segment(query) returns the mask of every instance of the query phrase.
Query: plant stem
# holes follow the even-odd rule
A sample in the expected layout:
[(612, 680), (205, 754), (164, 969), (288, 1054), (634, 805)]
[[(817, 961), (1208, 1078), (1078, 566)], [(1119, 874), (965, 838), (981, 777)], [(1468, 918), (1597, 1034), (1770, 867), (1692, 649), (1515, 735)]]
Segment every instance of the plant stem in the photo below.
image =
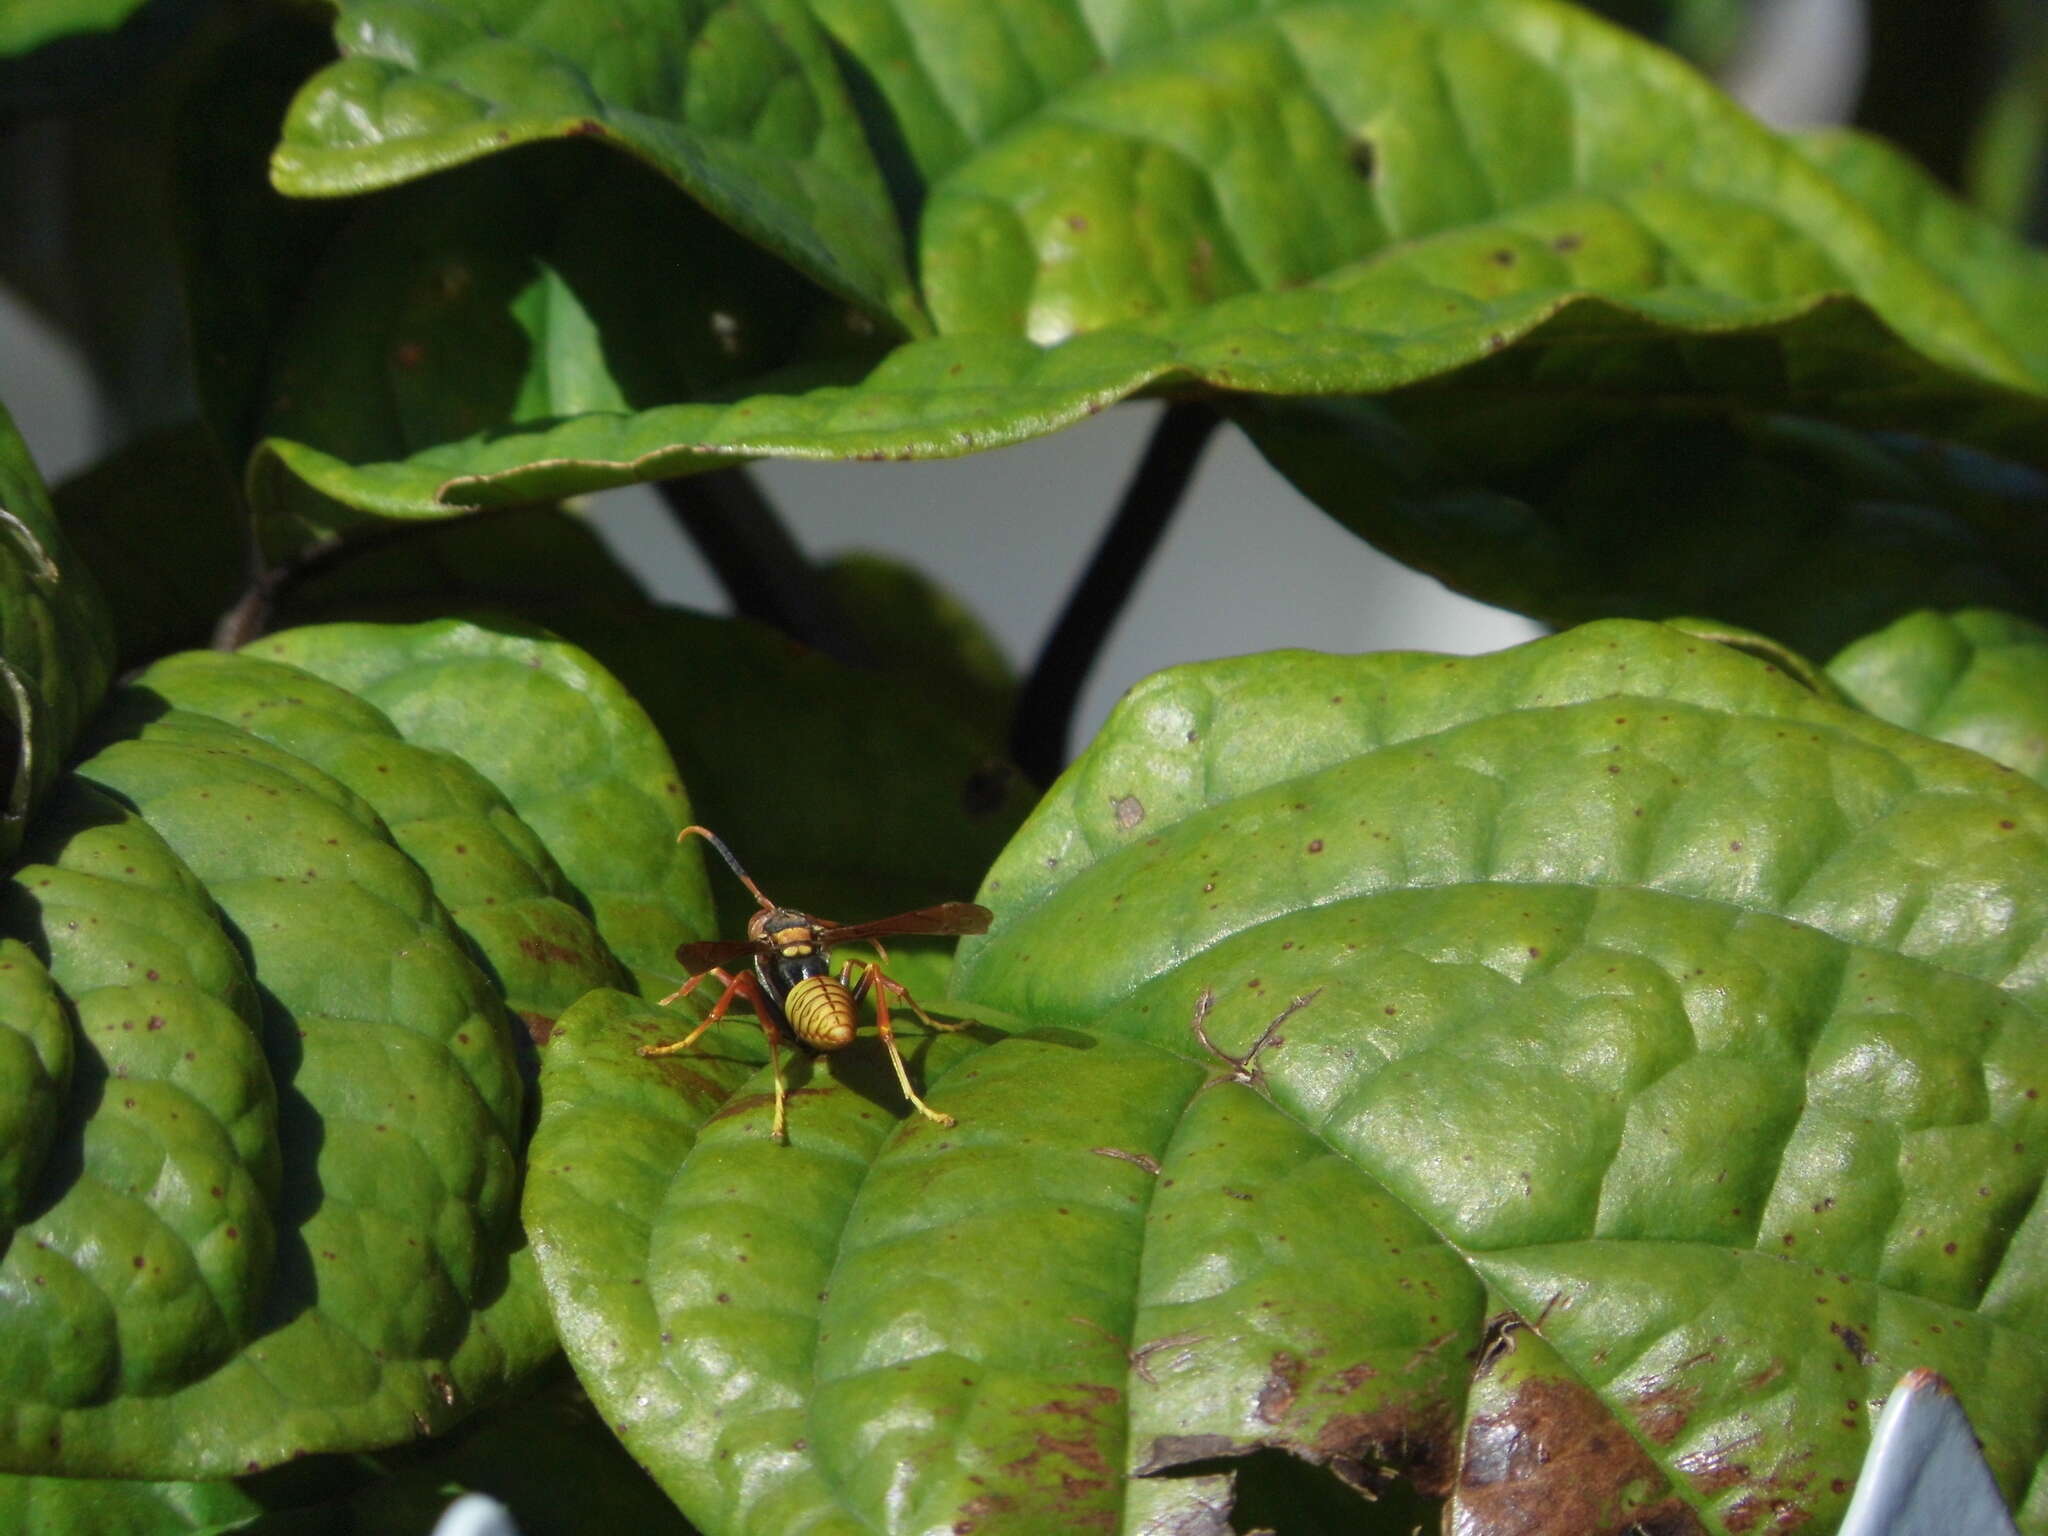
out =
[(1034, 782), (1047, 786), (1065, 765), (1077, 701), (1101, 649), (1185, 493), (1201, 455), (1221, 418), (1207, 403), (1181, 402), (1169, 405), (1161, 417), (1110, 524), (1042, 648), (1021, 692), (1012, 731), (1012, 757)]
[(872, 659), (834, 593), (749, 474), (740, 467), (662, 481), (656, 487), (675, 520), (711, 568), (738, 615), (767, 624), (842, 663), (868, 665)]

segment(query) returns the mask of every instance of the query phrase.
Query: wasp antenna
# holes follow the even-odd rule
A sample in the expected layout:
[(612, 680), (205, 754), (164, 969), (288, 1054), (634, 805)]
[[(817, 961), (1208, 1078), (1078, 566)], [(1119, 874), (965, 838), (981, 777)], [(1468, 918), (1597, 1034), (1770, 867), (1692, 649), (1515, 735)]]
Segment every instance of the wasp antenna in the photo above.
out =
[(677, 838), (679, 842), (693, 835), (701, 837), (712, 844), (738, 878), (750, 892), (764, 910), (775, 910), (775, 905), (757, 886), (722, 839), (707, 828), (700, 825), (690, 825), (679, 831)]

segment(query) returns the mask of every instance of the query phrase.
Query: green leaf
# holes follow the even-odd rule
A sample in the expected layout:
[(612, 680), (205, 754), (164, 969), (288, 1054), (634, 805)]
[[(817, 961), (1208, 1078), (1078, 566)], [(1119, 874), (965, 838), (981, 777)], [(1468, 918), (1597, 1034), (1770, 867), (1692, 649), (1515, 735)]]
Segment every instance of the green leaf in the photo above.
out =
[[(406, 743), (461, 759), (501, 796), (546, 847), (568, 888), (643, 996), (660, 996), (674, 987), (676, 945), (709, 934), (710, 900), (700, 860), (673, 840), (692, 815), (675, 763), (642, 707), (622, 684), (580, 649), (510, 621), (486, 627), (454, 620), (408, 626), (341, 624), (305, 628), (255, 641), (247, 653), (302, 669), (359, 696), (382, 712)], [(547, 1015), (598, 979), (578, 938), (572, 976), (589, 979), (556, 991)], [(529, 951), (542, 937), (528, 934), (516, 946)], [(532, 957), (543, 968), (555, 963), (544, 953)]]
[[(428, 5), (412, 0), (352, 0), (340, 6), (335, 35), (345, 58), (313, 78), (295, 101), (272, 164), (278, 187), (296, 195), (350, 194), (391, 185), (521, 144), (580, 136), (608, 141), (652, 167), (729, 224), (841, 295), (914, 327), (920, 320), (887, 192), (837, 70), (827, 39), (798, 0), (749, 0), (714, 6), (699, 0), (636, 0), (615, 36), (533, 3)], [(641, 42), (621, 49), (616, 38), (631, 35)]]
[[(1476, 597), (1563, 625), (1619, 615), (1658, 619), (1696, 613), (1763, 632), (1806, 653), (1822, 655), (1929, 602), (1950, 606), (1987, 604), (2048, 617), (2048, 477), (2011, 457), (1972, 452), (1918, 430), (1894, 431), (1829, 424), (1786, 396), (1757, 409), (1731, 398), (1661, 415), (1639, 409), (1661, 391), (1651, 372), (1630, 373), (1624, 353), (1608, 352), (1613, 394), (1554, 406), (1541, 398), (1541, 360), (1509, 353), (1436, 386), (1379, 400), (1239, 405), (1235, 414), (1263, 453), (1305, 493), (1384, 550)], [(1817, 355), (1833, 336), (1845, 365), (1861, 351), (1864, 323), (1842, 310), (1807, 325)]]
[(5, 409), (0, 407), (0, 713), (6, 734), (0, 737), (0, 860), (14, 852), (33, 806), (53, 784), (86, 716), (96, 707), (111, 675), (114, 641), (110, 621), (90, 573), (72, 559), (54, 518), (45, 487)]
[(217, 440), (196, 421), (144, 434), (56, 487), (52, 495), (56, 513), (80, 557), (99, 578), (113, 622), (119, 665), (134, 668), (182, 647), (205, 644), (249, 577), (248, 535), (234, 480)]
[(1828, 673), (1854, 703), (1883, 719), (1936, 738), (1973, 749), (2040, 782), (2048, 783), (2048, 628), (1992, 610), (1964, 610), (1950, 614), (1918, 612), (1847, 647), (1828, 664)]
[(1638, 410), (1647, 391), (1661, 414), (1795, 408), (1849, 427), (1924, 430), (2037, 463), (2040, 385), (1943, 279), (1836, 185), (1669, 57), (1587, 18), (1523, 0), (1325, 0), (1244, 16), (1171, 8), (1094, 32), (1070, 9), (984, 8), (973, 25), (845, 0), (820, 12), (863, 86), (871, 133), (902, 144), (904, 199), (917, 209), (919, 282), (942, 337), (900, 347), (856, 385), (586, 410), (562, 418), (500, 417), (393, 456), (369, 456), (343, 434), (273, 433), (253, 470), (264, 501), (284, 500), (288, 478), (385, 517), (539, 497), (714, 467), (741, 456), (920, 457), (963, 453), (1046, 433), (1143, 388), (1206, 388), (1264, 398), (1378, 394), (1420, 384), (1502, 352), (1541, 387), (1553, 413)]
[(1613, 622), (1484, 658), (1278, 654), (1176, 669), (1140, 684), (1018, 835), (982, 887), (997, 926), (963, 945), (953, 988), (988, 1025), (910, 1045), (911, 1071), (956, 1128), (909, 1118), (872, 1041), (794, 1072), (788, 1147), (771, 1144), (757, 1042), (731, 1025), (686, 1057), (637, 1058), (672, 1022), (588, 1001), (548, 1059), (526, 1213), (572, 1361), (633, 1452), (714, 1535), (883, 1529), (1222, 1528), (1223, 1477), (1277, 1451), (1368, 1489), (1398, 1475), (1472, 1507), (1490, 1485), (1461, 1451), (1519, 1436), (1580, 1457), (1549, 1473), (1590, 1521), (1693, 1520), (1716, 1532), (1840, 1518), (1880, 1398), (1908, 1365), (1933, 1366), (1957, 1385), (2008, 1497), (2023, 1492), (2048, 1453), (2043, 1206), (2048, 795), (2016, 774), (1824, 700), (1777, 668), (1675, 629)]
[[(20, 1225), (1, 1253), (0, 1467), (70, 1477), (208, 1479), (431, 1435), (525, 1384), (554, 1347), (530, 1254), (514, 1221), (525, 1120), (510, 1003), (539, 1037), (585, 991), (633, 979), (614, 954), (671, 976), (675, 941), (708, 931), (702, 869), (672, 838), (687, 811), (667, 750), (621, 687), (576, 648), (541, 635), (448, 622), (402, 628), (344, 625), (285, 632), (244, 653), (169, 657), (118, 694), (94, 727), (99, 750), (60, 786), (32, 830), (27, 863), (0, 895), (10, 1124), (4, 1192)], [(307, 1489), (268, 1482), (242, 1509), (222, 1490), (132, 1487), (100, 1495), (18, 1480), (0, 1487), (0, 1501), (55, 1522), (145, 1520), (190, 1506), (236, 1520)], [(384, 1530), (436, 1505), (450, 1464), (316, 1512), (320, 1530)]]
[(954, 713), (968, 718), (994, 743), (1004, 742), (1017, 693), (1017, 676), (996, 641), (966, 604), (917, 569), (879, 554), (856, 551), (839, 555), (823, 565), (822, 574), (878, 667), (905, 677), (923, 679), (927, 688), (943, 688)]
[(1982, 320), (2000, 335), (2036, 380), (2048, 380), (2048, 320), (2040, 299), (2048, 290), (2048, 252), (2032, 246), (1952, 194), (1911, 159), (1884, 141), (1860, 133), (1833, 131), (1800, 136), (1792, 141), (1801, 152), (1851, 192), (1899, 241), (1950, 282)]
[(262, 1511), (232, 1483), (161, 1483), (0, 1475), (0, 1524), (18, 1536), (181, 1536), (236, 1528)]
[[(840, 309), (789, 269), (767, 261), (727, 229), (661, 187), (658, 177), (636, 164), (586, 145), (568, 144), (527, 151), (373, 199), (334, 240), (322, 265), (303, 283), (271, 359), (263, 433), (328, 444), (356, 461), (394, 460), (505, 422), (574, 418), (593, 412), (626, 412), (714, 394), (780, 365)], [(258, 476), (251, 486), (270, 546), (290, 549), (348, 527), (349, 511)]]
[[(2029, 1334), (2042, 1283), (2025, 1217), (2040, 1189), (2031, 1136), (2043, 1070), (2037, 888), (2048, 879), (2048, 803), (2019, 778), (1828, 704), (1778, 673), (1670, 631), (1606, 624), (1474, 662), (1428, 657), (1258, 659), (1172, 673), (1141, 688), (1025, 828), (983, 890), (1000, 915), (990, 938), (964, 944), (956, 990), (1033, 1016), (1185, 1047), (1186, 1009), (1198, 987), (1213, 987), (1235, 1022), (1211, 1034), (1241, 1052), (1287, 995), (1323, 989), (1262, 1064), (1274, 1102), (1392, 1192), (1523, 1316), (1628, 1425), (1687, 1500), (1728, 1523), (1777, 1466), (1854, 1471), (1868, 1430), (1863, 1405), (1911, 1362), (1948, 1370), (1978, 1417), (2001, 1422), (1991, 1456), (2009, 1496), (2025, 1485), (2048, 1440), (2048, 1364)], [(1743, 1414), (1763, 1433), (1738, 1472), (1725, 1452)], [(1841, 1508), (1816, 1479), (1799, 1503), (1819, 1516)], [(1738, 1150), (1723, 1135), (1731, 1118), (1754, 1128)]]
[(155, 1483), (0, 1476), (0, 1524), (14, 1536), (213, 1536), (230, 1531), (252, 1536), (383, 1536), (429, 1532), (451, 1499), (463, 1491), (487, 1492), (513, 1509), (524, 1536), (574, 1536), (599, 1518), (626, 1530), (690, 1535), (672, 1504), (627, 1456), (565, 1369), (544, 1389), (492, 1410), (429, 1442), (373, 1456), (312, 1458), (251, 1479), (209, 1483)]
[[(26, 918), (78, 1014), (82, 1055), (66, 1135), (83, 1138), (80, 1152), (53, 1158), (35, 1209), (4, 1258), (10, 1336), (49, 1342), (10, 1353), (2, 1459), (10, 1469), (121, 1477), (219, 1477), (317, 1450), (389, 1443), (452, 1421), (528, 1373), (552, 1346), (513, 1221), (521, 1093), (504, 1009), (461, 948), (419, 868), (392, 847), (368, 805), (306, 762), (216, 718), (169, 708), (143, 677), (100, 723), (104, 746), (78, 773), (131, 811), (85, 797), (46, 829), (53, 864), (23, 870), (11, 919)], [(240, 696), (248, 712), (276, 702), (260, 689)]]
[[(126, 1414), (146, 1423), (150, 1408), (226, 1362), (258, 1335), (280, 1235), (273, 1215), (280, 1177), (278, 1102), (257, 1033), (259, 1008), (248, 971), (191, 869), (143, 818), (79, 780), (69, 777), (36, 827), (25, 864), (0, 895), (0, 922), (43, 949), (77, 1031), (78, 1060), (57, 1146), (0, 1264), (0, 1292), (9, 1335), (4, 1453), (11, 1467), (106, 1467), (111, 1422)], [(140, 1423), (110, 1433), (152, 1439)]]
[(11, 1231), (28, 1205), (59, 1124), (62, 1106), (69, 1089), (73, 1056), (71, 1026), (53, 982), (33, 952), (13, 938), (0, 938), (0, 1229)]
[[(170, 658), (147, 673), (151, 692), (175, 709), (239, 724), (252, 735), (309, 763), (361, 797), (381, 821), (394, 846), (420, 868), (508, 1008), (537, 1036), (544, 1037), (557, 1015), (592, 987), (625, 984), (628, 979), (542, 841), (486, 779), (458, 755), (410, 744), (371, 704), (296, 667), (244, 655), (201, 652)], [(469, 676), (466, 703), (486, 713), (494, 702), (484, 677)], [(289, 655), (295, 639), (287, 634), (279, 640)]]

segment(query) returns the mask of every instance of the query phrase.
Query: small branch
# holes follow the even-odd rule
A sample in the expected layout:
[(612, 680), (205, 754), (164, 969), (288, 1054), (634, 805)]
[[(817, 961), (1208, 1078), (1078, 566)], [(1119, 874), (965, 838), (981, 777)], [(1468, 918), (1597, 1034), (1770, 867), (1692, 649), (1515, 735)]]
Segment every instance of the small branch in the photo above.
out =
[(703, 557), (740, 616), (764, 623), (848, 665), (869, 665), (872, 658), (837, 598), (749, 474), (740, 467), (658, 482), (656, 488), (678, 525)]
[(1083, 685), (1190, 483), (1202, 453), (1221, 418), (1206, 403), (1184, 402), (1169, 405), (1160, 419), (1109, 526), (1044, 645), (1021, 692), (1012, 733), (1012, 757), (1040, 787), (1049, 784), (1066, 763), (1076, 705)]

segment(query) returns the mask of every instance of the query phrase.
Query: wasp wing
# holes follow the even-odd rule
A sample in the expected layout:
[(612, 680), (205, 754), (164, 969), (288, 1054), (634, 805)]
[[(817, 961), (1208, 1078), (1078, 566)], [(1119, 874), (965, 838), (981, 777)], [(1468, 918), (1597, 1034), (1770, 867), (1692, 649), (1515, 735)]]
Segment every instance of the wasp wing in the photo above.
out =
[(692, 975), (742, 960), (751, 959), (762, 947), (753, 940), (713, 940), (687, 943), (677, 947), (675, 952), (678, 962)]
[(903, 935), (922, 936), (965, 935), (986, 933), (994, 917), (987, 908), (969, 902), (948, 902), (881, 919), (841, 926), (824, 927), (819, 930), (820, 942), (831, 945), (876, 937)]

